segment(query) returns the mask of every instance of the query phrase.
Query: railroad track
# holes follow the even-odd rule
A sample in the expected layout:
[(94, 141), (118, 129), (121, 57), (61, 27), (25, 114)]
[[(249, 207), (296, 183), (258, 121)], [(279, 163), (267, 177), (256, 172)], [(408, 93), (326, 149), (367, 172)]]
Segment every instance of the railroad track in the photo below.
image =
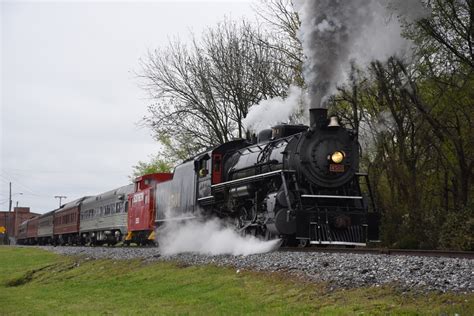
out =
[(432, 250), (399, 249), (379, 248), (346, 248), (324, 247), (326, 248), (312, 247), (299, 248), (291, 247), (281, 247), (278, 251), (297, 252), (311, 252), (334, 253), (354, 253), (363, 254), (386, 255), (397, 255), (414, 256), (437, 257), (464, 258), (470, 259), (474, 259), (474, 251), (454, 251)]

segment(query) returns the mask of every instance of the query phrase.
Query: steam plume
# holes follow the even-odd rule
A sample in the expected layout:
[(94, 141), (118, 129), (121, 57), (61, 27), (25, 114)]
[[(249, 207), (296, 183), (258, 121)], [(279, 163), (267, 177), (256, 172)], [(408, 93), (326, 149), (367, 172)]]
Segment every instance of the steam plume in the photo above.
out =
[(163, 255), (172, 255), (180, 253), (190, 252), (208, 255), (230, 254), (233, 255), (246, 255), (269, 252), (279, 247), (280, 240), (263, 241), (251, 236), (242, 236), (235, 231), (231, 226), (227, 226), (217, 219), (212, 219), (204, 222), (198, 221), (189, 221), (185, 223), (169, 222), (158, 233), (158, 238), (160, 242), (160, 250)]
[[(264, 129), (269, 128), (279, 123), (286, 123), (289, 121), (297, 121), (296, 117), (303, 109), (307, 102), (305, 102), (306, 95), (301, 88), (292, 85), (289, 89), (288, 96), (284, 99), (280, 97), (276, 97), (271, 99), (263, 100), (258, 104), (251, 107), (249, 112), (243, 121), (243, 125), (248, 129), (256, 131), (260, 131)], [(304, 111), (305, 114), (308, 111)]]
[[(302, 23), (299, 31), (299, 35), (306, 57), (303, 74), (308, 85), (310, 102), (310, 108), (326, 107), (327, 98), (335, 92), (337, 85), (345, 80), (352, 60), (362, 64), (369, 62), (375, 59), (382, 60), (407, 50), (409, 43), (401, 35), (400, 17), (408, 23), (428, 15), (420, 0), (295, 0), (295, 6), (298, 12)], [(396, 14), (399, 18), (392, 16)]]

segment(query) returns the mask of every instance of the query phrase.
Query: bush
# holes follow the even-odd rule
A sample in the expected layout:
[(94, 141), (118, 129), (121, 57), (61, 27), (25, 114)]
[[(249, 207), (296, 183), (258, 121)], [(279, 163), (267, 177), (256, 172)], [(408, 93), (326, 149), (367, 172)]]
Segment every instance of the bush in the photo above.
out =
[(474, 250), (474, 239), (473, 235), (474, 227), (474, 207), (472, 205), (458, 211), (452, 211), (447, 214), (446, 219), (441, 228), (439, 243), (441, 249), (464, 250)]

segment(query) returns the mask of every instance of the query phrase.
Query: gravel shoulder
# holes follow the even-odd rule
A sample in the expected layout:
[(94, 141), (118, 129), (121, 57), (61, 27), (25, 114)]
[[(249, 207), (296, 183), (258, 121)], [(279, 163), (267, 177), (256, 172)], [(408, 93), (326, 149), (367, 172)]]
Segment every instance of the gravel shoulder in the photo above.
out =
[(424, 291), (474, 293), (474, 260), (470, 259), (446, 258), (386, 255), (295, 252), (283, 252), (277, 251), (269, 253), (244, 256), (222, 255), (214, 256), (190, 253), (168, 256), (162, 256), (158, 248), (116, 247), (61, 247), (41, 246), (40, 248), (64, 255), (82, 256), (93, 259), (111, 259), (115, 260), (140, 259), (148, 261), (176, 261), (186, 265), (201, 265), (210, 264), (226, 267), (232, 267), (238, 270), (248, 270), (270, 272), (284, 272), (314, 282), (327, 282), (331, 288), (378, 287), (384, 285), (392, 285), (403, 291), (413, 290)]

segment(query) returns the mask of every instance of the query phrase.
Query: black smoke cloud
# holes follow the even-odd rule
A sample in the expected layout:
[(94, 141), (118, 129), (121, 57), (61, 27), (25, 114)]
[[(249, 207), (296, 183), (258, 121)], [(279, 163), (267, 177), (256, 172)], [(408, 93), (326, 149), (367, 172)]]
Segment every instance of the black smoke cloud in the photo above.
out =
[(310, 103), (310, 108), (326, 107), (327, 99), (335, 92), (337, 85), (345, 80), (352, 60), (358, 63), (365, 63), (375, 59), (383, 60), (393, 55), (405, 52), (411, 44), (400, 36), (401, 29), (399, 19), (402, 14), (405, 21), (412, 21), (428, 15), (420, 0), (296, 0), (295, 5), (302, 23), (299, 33), (299, 37), (303, 45), (303, 50), (306, 56), (303, 73), (307, 84)]

